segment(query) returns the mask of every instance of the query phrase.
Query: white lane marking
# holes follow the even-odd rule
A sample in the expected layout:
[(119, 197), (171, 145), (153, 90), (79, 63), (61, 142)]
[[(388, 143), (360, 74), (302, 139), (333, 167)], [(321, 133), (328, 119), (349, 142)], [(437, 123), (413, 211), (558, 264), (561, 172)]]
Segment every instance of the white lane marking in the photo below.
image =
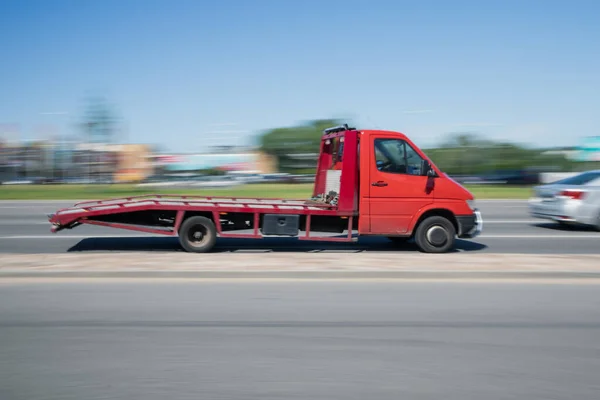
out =
[[(4, 219), (0, 221), (0, 225), (43, 225), (45, 224), (50, 225), (50, 223), (46, 220), (24, 219)], [(541, 219), (537, 220), (520, 219), (510, 220), (485, 220), (484, 218), (484, 223), (489, 224), (521, 224), (542, 223), (545, 221)]]
[(479, 199), (475, 198), (476, 203), (499, 203), (497, 202), (504, 203), (516, 203), (527, 202), (528, 199)]
[(484, 224), (519, 224), (524, 223), (522, 224), (540, 223), (544, 221), (542, 220), (526, 219), (504, 220), (486, 220), (484, 216), (483, 220)]
[(0, 221), (0, 225), (46, 225), (50, 226), (50, 223), (47, 221), (26, 221), (21, 220), (15, 221), (10, 221), (2, 220), (4, 221)]
[(92, 234), (88, 235), (59, 235), (61, 234), (53, 235), (50, 234), (46, 235), (22, 235), (0, 236), (0, 240), (9, 239), (83, 239), (87, 238), (91, 239), (98, 238), (115, 238), (113, 239), (132, 237), (164, 237), (170, 235), (155, 235), (141, 232), (138, 234), (116, 235), (96, 235)]
[(42, 203), (36, 204), (30, 203), (32, 204), (14, 205), (0, 205), (0, 209), (21, 209), (25, 210), (32, 209), (39, 209), (40, 207), (53, 208), (51, 209), (66, 208), (71, 207), (76, 203), (57, 203), (53, 206), (52, 204), (46, 203)]
[[(527, 204), (516, 205), (514, 204), (508, 205), (510, 204), (502, 205), (499, 204), (495, 204), (493, 205), (494, 209), (501, 208), (521, 209), (524, 209), (529, 207), (529, 205)], [(479, 207), (481, 211), (483, 208), (483, 207)], [(491, 204), (490, 207), (492, 207)]]
[(500, 235), (497, 234), (493, 235), (482, 235), (473, 239), (475, 242), (478, 238), (487, 239), (550, 239), (587, 239), (591, 238), (600, 239), (600, 234), (575, 234), (569, 235), (565, 234), (551, 235), (521, 234), (513, 234), (515, 235), (508, 234)]
[(56, 210), (61, 208), (42, 208), (34, 206), (25, 206), (27, 207), (21, 206), (20, 207), (14, 206), (0, 206), (0, 209), (21, 209), (21, 210), (30, 212), (34, 212), (34, 211), (28, 211), (31, 210), (35, 210), (35, 211), (35, 213), (44, 212), (44, 211), (49, 212), (53, 212), (58, 211)]
[[(169, 237), (170, 235), (151, 234), (149, 233), (140, 232), (139, 234), (115, 235), (97, 235), (93, 234), (85, 235), (63, 235), (59, 234), (37, 235), (12, 235), (0, 236), (0, 240), (7, 239), (78, 239), (111, 238), (115, 239), (130, 237)], [(534, 234), (517, 234), (513, 235), (507, 234), (494, 234), (490, 235), (481, 235), (471, 240), (476, 241), (479, 239), (600, 239), (600, 234), (574, 234), (570, 235), (564, 234), (550, 235), (546, 234), (542, 235)]]

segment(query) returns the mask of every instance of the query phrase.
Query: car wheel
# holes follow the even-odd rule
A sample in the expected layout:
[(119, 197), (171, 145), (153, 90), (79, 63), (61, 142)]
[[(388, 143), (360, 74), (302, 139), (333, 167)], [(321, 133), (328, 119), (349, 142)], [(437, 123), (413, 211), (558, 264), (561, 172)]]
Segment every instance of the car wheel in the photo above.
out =
[(209, 252), (215, 246), (217, 237), (216, 227), (210, 219), (200, 216), (195, 216), (189, 218), (184, 221), (179, 230), (179, 241), (184, 250), (188, 252), (202, 253)]
[(420, 250), (426, 253), (443, 253), (447, 252), (454, 247), (456, 232), (455, 228), (451, 221), (443, 217), (437, 216), (433, 216), (427, 218), (420, 223), (415, 232), (415, 241)]

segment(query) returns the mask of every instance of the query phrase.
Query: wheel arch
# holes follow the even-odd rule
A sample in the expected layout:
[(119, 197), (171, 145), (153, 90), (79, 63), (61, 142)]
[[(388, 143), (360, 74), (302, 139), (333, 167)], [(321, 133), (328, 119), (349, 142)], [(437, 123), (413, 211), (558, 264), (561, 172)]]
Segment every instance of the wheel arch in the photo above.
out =
[(221, 225), (219, 223), (219, 226), (216, 220), (215, 222), (214, 212), (212, 211), (200, 211), (192, 210), (194, 211), (189, 211), (185, 210), (187, 211), (183, 211), (183, 216), (181, 220), (181, 222), (177, 228), (180, 229), (184, 222), (191, 217), (200, 216), (210, 219), (215, 225), (217, 228)]
[(410, 230), (413, 236), (418, 226), (427, 218), (433, 216), (438, 216), (443, 217), (449, 220), (453, 225), (456, 231), (459, 232), (459, 226), (458, 221), (455, 214), (450, 210), (446, 208), (435, 208), (431, 209), (425, 210), (414, 220)]

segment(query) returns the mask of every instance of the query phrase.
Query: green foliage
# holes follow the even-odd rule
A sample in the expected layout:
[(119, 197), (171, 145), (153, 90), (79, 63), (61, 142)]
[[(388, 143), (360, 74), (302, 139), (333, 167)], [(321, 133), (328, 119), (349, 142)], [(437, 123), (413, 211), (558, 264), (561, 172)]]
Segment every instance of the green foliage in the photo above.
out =
[(488, 173), (496, 171), (533, 169), (550, 169), (558, 171), (572, 171), (577, 167), (577, 163), (567, 159), (563, 154), (545, 154), (542, 150), (529, 148), (512, 143), (495, 142), (484, 140), (473, 134), (461, 134), (453, 134), (441, 147), (425, 150), (426, 154), (444, 171), (449, 174), (462, 175)]
[[(485, 139), (474, 133), (466, 132), (453, 133), (438, 147), (425, 150), (426, 154), (445, 172), (452, 175), (464, 175), (488, 173), (499, 171), (528, 169), (535, 168), (558, 171), (575, 171), (583, 168), (583, 164), (572, 161), (560, 154), (546, 154), (540, 149), (533, 149), (513, 143), (496, 142)], [(348, 122), (332, 119), (323, 119), (308, 122), (298, 126), (272, 129), (264, 133), (260, 139), (260, 144), (263, 151), (276, 157), (280, 172), (305, 173), (314, 173), (316, 166), (317, 157), (304, 159), (301, 163), (294, 155), (305, 153), (318, 153), (322, 132), (326, 128)]]
[(211, 168), (207, 169), (203, 169), (196, 171), (197, 173), (201, 175), (214, 176), (222, 176), (226, 174), (226, 171), (216, 168)]
[[(299, 173), (314, 173), (315, 169), (323, 130), (330, 127), (340, 125), (346, 122), (333, 119), (324, 119), (320, 120), (309, 121), (304, 124), (296, 126), (278, 128), (267, 131), (260, 138), (260, 146), (262, 151), (276, 157), (278, 166), (281, 172)], [(312, 158), (308, 157), (299, 159), (293, 155), (301, 154), (312, 154), (316, 155)]]
[[(161, 194), (242, 197), (307, 199), (311, 196), (313, 184), (252, 184), (236, 186), (231, 188), (204, 188), (200, 189), (186, 188), (169, 189), (152, 187), (144, 187), (128, 184), (121, 184), (107, 185), (97, 184), (95, 185), (8, 185), (0, 191), (0, 200), (34, 199), (38, 200), (79, 199), (102, 199), (149, 194)], [(529, 187), (513, 187), (480, 185), (482, 186), (466, 186), (478, 199), (491, 198), (527, 198), (532, 194)]]

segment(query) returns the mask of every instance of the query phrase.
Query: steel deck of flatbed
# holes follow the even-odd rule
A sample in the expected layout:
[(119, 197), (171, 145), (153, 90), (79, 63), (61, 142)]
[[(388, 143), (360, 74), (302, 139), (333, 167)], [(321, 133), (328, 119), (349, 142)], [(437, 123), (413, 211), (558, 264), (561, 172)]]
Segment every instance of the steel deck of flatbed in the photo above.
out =
[[(188, 217), (202, 217), (211, 219), (219, 237), (251, 238), (264, 238), (263, 232), (279, 235), (295, 235), (296, 231), (300, 240), (352, 241), (354, 223), (358, 221), (358, 192), (359, 186), (357, 157), (359, 132), (344, 125), (325, 132), (322, 140), (313, 193), (328, 201), (301, 200), (297, 199), (215, 197), (151, 194), (138, 196), (79, 202), (70, 207), (59, 210), (49, 217), (53, 232), (85, 224), (97, 225), (167, 235), (176, 236)], [(272, 228), (273, 220), (268, 214), (280, 214), (296, 215), (291, 230)], [(332, 237), (310, 236), (311, 224), (316, 232), (339, 233), (348, 232), (344, 237)], [(286, 217), (277, 219), (278, 227), (286, 227)], [(332, 145), (332, 140), (345, 144), (339, 148)], [(247, 225), (254, 233), (242, 233)], [(269, 228), (265, 229), (265, 219), (269, 216)], [(343, 148), (343, 157), (338, 158), (338, 150)], [(339, 217), (337, 221), (327, 217)], [(331, 192), (336, 194), (332, 199)]]
[[(307, 216), (307, 227), (305, 235), (302, 239), (335, 241), (340, 240), (346, 241), (352, 239), (352, 221), (355, 213), (340, 213), (334, 205), (309, 200), (254, 198), (213, 197), (165, 195), (150, 194), (148, 195), (79, 202), (70, 207), (59, 210), (49, 218), (54, 232), (82, 224), (97, 225), (167, 235), (177, 235), (179, 227), (183, 219), (185, 212), (207, 212), (212, 214), (218, 232), (220, 237), (253, 238), (263, 237), (258, 231), (258, 222), (261, 214), (298, 214)], [(158, 228), (94, 220), (90, 218), (113, 214), (118, 214), (152, 210), (159, 211), (173, 211), (177, 213), (173, 227)], [(331, 238), (310, 237), (310, 215), (337, 216), (348, 217), (348, 236), (343, 238)], [(228, 213), (240, 213), (253, 214), (254, 234), (233, 234), (223, 233), (219, 221), (220, 215)]]

